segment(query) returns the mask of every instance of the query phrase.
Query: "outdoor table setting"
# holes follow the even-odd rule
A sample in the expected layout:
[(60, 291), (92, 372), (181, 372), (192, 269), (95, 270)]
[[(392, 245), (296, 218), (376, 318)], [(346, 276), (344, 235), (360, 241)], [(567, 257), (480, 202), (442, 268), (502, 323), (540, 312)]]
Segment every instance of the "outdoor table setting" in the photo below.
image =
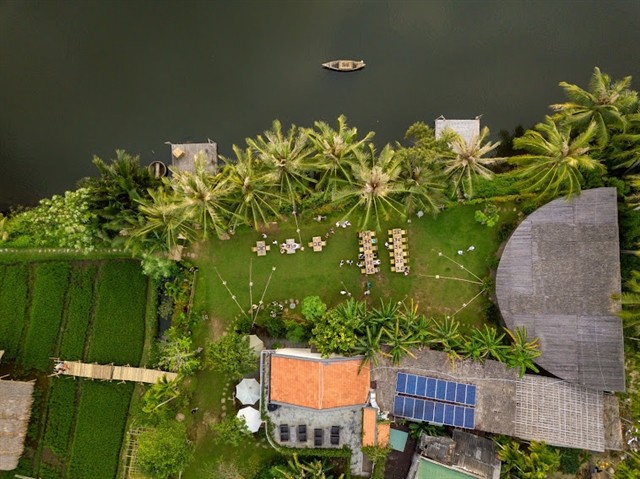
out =
[(321, 252), (323, 247), (326, 246), (326, 242), (322, 240), (323, 239), (319, 236), (314, 236), (309, 244), (310, 248), (311, 246), (314, 252)]
[(266, 245), (265, 241), (257, 241), (255, 247), (252, 247), (252, 251), (257, 253), (257, 256), (265, 256), (268, 250), (269, 251), (271, 246), (267, 245)]
[(286, 239), (285, 243), (281, 243), (281, 253), (293, 254), (297, 251), (296, 250), (300, 248), (300, 245), (296, 243), (294, 239)]
[(374, 245), (377, 241), (374, 231), (363, 231), (358, 233), (362, 252), (364, 255), (364, 273), (368, 275), (377, 273), (377, 269), (375, 263), (376, 255)]
[(392, 271), (402, 273), (407, 269), (405, 267), (407, 259), (407, 246), (406, 231), (399, 228), (396, 228), (388, 231), (389, 235), (389, 240), (392, 250), (391, 260), (393, 265)]

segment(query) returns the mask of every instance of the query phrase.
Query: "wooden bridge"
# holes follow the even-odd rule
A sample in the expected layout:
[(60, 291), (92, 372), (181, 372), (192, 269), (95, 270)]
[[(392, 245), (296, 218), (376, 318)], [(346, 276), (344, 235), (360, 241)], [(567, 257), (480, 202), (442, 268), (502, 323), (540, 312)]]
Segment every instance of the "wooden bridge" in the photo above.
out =
[(155, 384), (165, 375), (167, 380), (171, 381), (177, 378), (177, 373), (169, 372), (158, 370), (125, 366), (116, 366), (112, 364), (107, 365), (83, 363), (78, 361), (66, 361), (55, 359), (54, 372), (55, 375), (64, 375), (94, 379), (103, 380), (128, 381)]

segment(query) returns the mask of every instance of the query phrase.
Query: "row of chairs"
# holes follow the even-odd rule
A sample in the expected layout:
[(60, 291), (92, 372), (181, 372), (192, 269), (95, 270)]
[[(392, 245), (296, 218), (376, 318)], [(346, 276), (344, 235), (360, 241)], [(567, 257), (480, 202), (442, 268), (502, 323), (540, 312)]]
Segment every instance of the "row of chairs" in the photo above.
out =
[[(330, 441), (331, 445), (340, 445), (340, 426), (331, 426)], [(280, 438), (280, 442), (289, 442), (290, 438), (290, 429), (288, 424), (281, 424), (279, 428)], [(314, 428), (314, 446), (322, 446), (324, 441), (324, 429), (320, 428)], [(307, 442), (307, 425), (297, 425), (297, 438), (298, 442), (305, 443)]]

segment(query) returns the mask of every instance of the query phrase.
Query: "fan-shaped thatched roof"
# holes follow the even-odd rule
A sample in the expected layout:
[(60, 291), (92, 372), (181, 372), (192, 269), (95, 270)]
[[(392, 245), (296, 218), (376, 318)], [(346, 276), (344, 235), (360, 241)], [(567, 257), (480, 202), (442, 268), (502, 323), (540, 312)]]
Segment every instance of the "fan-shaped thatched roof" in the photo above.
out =
[(585, 191), (570, 201), (559, 198), (540, 208), (524, 220), (510, 238), (503, 252), (496, 278), (496, 294), (503, 318), (510, 329), (524, 325), (531, 336), (540, 337), (542, 354), (538, 359), (538, 364), (557, 377), (597, 390), (620, 391), (625, 390), (622, 324), (616, 314), (620, 305), (612, 299), (612, 295), (621, 293), (616, 192), (615, 188), (599, 188)]
[(34, 386), (34, 382), (7, 381), (0, 380), (0, 470), (11, 470), (16, 468), (24, 447), (24, 439), (26, 435), (30, 415), (32, 400), (32, 394)]

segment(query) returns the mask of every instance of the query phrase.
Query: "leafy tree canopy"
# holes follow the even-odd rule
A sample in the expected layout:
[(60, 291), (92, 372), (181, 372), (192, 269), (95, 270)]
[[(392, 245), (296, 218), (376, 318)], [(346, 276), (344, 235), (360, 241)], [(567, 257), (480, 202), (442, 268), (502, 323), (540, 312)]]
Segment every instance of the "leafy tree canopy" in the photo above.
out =
[(154, 479), (169, 479), (183, 469), (193, 456), (193, 444), (188, 440), (185, 425), (173, 421), (165, 423), (158, 427), (141, 432), (138, 437), (137, 462), (142, 471)]

